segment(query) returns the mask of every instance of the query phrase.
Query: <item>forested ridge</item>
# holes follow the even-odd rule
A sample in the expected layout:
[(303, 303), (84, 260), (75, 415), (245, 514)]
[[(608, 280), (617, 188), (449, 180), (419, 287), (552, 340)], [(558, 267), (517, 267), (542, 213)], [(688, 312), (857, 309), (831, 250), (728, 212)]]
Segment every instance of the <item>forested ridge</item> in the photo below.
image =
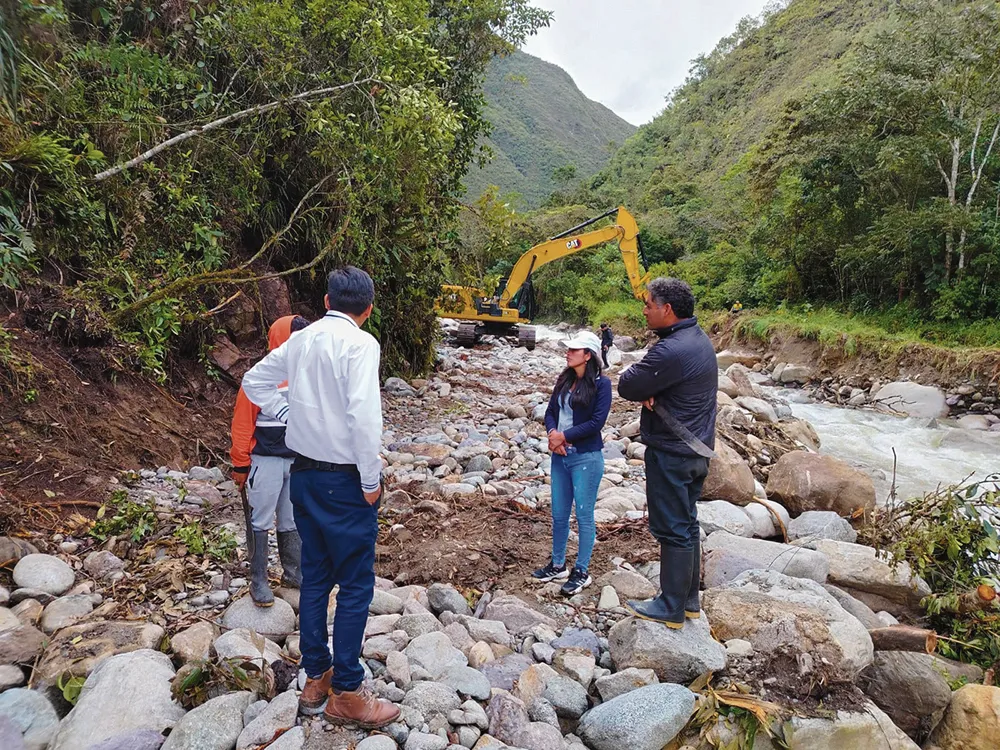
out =
[(491, 126), (490, 134), (483, 141), (493, 154), (484, 166), (473, 165), (465, 179), (469, 199), (476, 200), (488, 187), (496, 185), (503, 194), (517, 194), (515, 204), (524, 208), (537, 208), (554, 191), (590, 178), (607, 164), (615, 149), (637, 129), (600, 103), (588, 99), (579, 89), (567, 72), (557, 66), (522, 52), (494, 58), (487, 70), (484, 82), (484, 92), (487, 103), (486, 116)]
[[(896, 325), (965, 326), (981, 331), (1000, 311), (1000, 16), (997, 2), (864, 1), (847, 3), (794, 0), (743, 22), (709, 54), (694, 60), (687, 82), (671, 94), (666, 109), (621, 146), (606, 168), (577, 191), (557, 197), (569, 220), (622, 202), (637, 212), (651, 263), (692, 282), (706, 308), (725, 309), (739, 298), (746, 306), (832, 305), (845, 312), (876, 314)], [(549, 312), (594, 320), (617, 310), (609, 301), (629, 298), (624, 278), (594, 279), (615, 255), (610, 250), (598, 258), (575, 258), (566, 265), (577, 281), (560, 274), (541, 290)], [(998, 343), (984, 334), (974, 341)]]
[(431, 307), (454, 236), (451, 232), (464, 175), (486, 129), (481, 78), (493, 55), (510, 52), (549, 17), (521, 0), (268, 0), (132, 2), (125, 0), (1, 0), (0, 10), (0, 291), (35, 326), (74, 346), (101, 346), (124, 364), (166, 379), (172, 360), (202, 356), (231, 315), (253, 316), (256, 281), (281, 274), (297, 300), (320, 301), (325, 270), (341, 261), (368, 268), (377, 281), (377, 308), (371, 328), (381, 338), (387, 371), (420, 371), (427, 367), (436, 328)]

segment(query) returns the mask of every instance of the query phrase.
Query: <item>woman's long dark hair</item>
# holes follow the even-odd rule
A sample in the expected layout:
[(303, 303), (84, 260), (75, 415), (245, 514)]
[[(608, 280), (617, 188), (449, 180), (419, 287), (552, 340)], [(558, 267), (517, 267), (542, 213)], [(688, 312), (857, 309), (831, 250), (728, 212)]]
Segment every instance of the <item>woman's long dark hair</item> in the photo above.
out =
[(561, 397), (565, 390), (571, 388), (576, 384), (572, 394), (570, 404), (575, 408), (584, 408), (591, 404), (596, 394), (597, 386), (597, 381), (601, 374), (601, 365), (598, 357), (591, 352), (591, 357), (586, 363), (583, 376), (578, 379), (574, 368), (568, 367), (562, 372), (556, 382), (555, 391)]

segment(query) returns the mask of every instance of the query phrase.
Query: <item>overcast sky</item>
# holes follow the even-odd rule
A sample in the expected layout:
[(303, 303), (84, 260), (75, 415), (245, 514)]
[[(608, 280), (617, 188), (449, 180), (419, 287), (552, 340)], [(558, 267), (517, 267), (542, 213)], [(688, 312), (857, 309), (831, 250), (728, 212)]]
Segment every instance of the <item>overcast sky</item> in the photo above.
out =
[(721, 38), (731, 33), (743, 16), (760, 14), (768, 0), (534, 0), (534, 4), (554, 12), (553, 23), (528, 41), (524, 51), (560, 66), (568, 72), (585, 95), (606, 105), (624, 119), (637, 125), (647, 122), (663, 109), (667, 95), (685, 80), (692, 59), (711, 50)]

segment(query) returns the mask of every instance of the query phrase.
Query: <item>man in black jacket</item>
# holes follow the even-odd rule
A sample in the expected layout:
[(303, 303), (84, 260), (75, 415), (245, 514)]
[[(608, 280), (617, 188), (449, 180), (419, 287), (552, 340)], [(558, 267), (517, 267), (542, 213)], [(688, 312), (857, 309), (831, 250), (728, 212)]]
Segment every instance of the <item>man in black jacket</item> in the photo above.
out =
[[(658, 278), (648, 283), (644, 313), (649, 327), (661, 338), (642, 359), (621, 375), (618, 388), (621, 398), (643, 403), (640, 422), (642, 440), (645, 445), (646, 488), (650, 530), (661, 546), (660, 595), (651, 601), (627, 603), (638, 617), (659, 622), (673, 628), (682, 628), (686, 618), (700, 617), (700, 533), (696, 507), (707, 472), (714, 439), (717, 406), (718, 368), (713, 346), (694, 318), (694, 296), (688, 284), (676, 279)], [(672, 426), (653, 410), (666, 408)]]
[(609, 369), (609, 365), (607, 357), (608, 352), (614, 341), (613, 333), (611, 327), (605, 322), (600, 323), (601, 335), (601, 354), (605, 370)]

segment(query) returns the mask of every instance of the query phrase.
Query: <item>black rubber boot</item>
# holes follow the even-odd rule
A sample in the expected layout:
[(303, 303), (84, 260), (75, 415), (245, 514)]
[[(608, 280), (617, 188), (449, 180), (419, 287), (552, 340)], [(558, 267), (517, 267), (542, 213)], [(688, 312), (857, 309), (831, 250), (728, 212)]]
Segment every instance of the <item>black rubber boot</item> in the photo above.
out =
[(693, 550), (670, 547), (661, 544), (660, 577), (661, 593), (652, 600), (640, 602), (628, 601), (627, 606), (639, 618), (661, 623), (671, 628), (678, 629), (682, 628), (685, 621), (685, 606), (692, 577)]
[(268, 539), (269, 531), (254, 531), (254, 539), (255, 545), (254, 554), (250, 562), (250, 595), (255, 605), (259, 607), (271, 607), (274, 603), (274, 597), (268, 582)]
[(283, 569), (281, 585), (297, 589), (301, 587), (302, 578), (301, 569), (301, 556), (302, 546), (301, 539), (297, 531), (277, 531), (277, 543), (280, 561)]
[(700, 538), (696, 537), (693, 548), (691, 581), (685, 605), (685, 616), (690, 619), (697, 619), (701, 617), (700, 608), (700, 599), (699, 594), (701, 582), (701, 557)]

